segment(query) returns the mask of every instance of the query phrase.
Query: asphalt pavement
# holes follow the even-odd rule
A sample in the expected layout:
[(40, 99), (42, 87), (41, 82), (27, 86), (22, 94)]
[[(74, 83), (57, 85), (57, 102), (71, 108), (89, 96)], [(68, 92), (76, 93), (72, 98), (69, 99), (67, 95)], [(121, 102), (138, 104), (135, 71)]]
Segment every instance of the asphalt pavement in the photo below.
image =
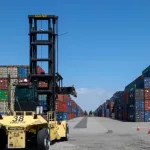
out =
[[(53, 145), (52, 149), (65, 150), (149, 150), (150, 148), (150, 134), (148, 134), (149, 126), (150, 128), (150, 123), (142, 123), (124, 122), (110, 119), (106, 118), (94, 117), (89, 117), (87, 118), (77, 118), (70, 121), (69, 120), (70, 130), (70, 138), (68, 142), (60, 142)], [(138, 126), (140, 127), (140, 131), (136, 131)]]

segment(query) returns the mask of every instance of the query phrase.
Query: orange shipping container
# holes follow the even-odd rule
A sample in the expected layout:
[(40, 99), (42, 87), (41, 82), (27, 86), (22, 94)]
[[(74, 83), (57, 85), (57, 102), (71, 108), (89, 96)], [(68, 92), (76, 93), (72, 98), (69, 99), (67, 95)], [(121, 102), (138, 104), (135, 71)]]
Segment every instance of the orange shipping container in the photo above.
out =
[(150, 110), (150, 100), (145, 100), (144, 105), (146, 111)]
[(109, 108), (113, 108), (114, 104), (114, 102), (110, 102), (109, 104)]

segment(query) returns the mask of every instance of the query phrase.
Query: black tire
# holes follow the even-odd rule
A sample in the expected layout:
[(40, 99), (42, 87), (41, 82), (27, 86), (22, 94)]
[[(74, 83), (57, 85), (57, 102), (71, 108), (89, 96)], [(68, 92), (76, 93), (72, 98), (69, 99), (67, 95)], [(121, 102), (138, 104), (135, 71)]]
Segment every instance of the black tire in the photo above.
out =
[(49, 150), (50, 148), (50, 138), (49, 129), (48, 128), (44, 128), (40, 130), (39, 129), (37, 136), (37, 146), (38, 150)]
[(69, 127), (67, 123), (66, 125), (66, 135), (64, 139), (64, 141), (68, 141), (69, 139)]
[(7, 138), (5, 130), (1, 129), (0, 130), (0, 150), (5, 150), (7, 143)]

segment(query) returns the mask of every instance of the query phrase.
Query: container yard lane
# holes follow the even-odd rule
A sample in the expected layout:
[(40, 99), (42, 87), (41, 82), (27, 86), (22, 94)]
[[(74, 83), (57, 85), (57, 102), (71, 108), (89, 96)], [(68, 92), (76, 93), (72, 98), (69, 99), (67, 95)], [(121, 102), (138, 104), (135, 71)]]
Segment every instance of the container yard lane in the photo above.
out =
[[(148, 131), (150, 126), (148, 123), (144, 122), (139, 123), (135, 122), (126, 122), (114, 120), (109, 118), (99, 117), (88, 117), (82, 118), (84, 117), (79, 117), (68, 121), (70, 129), (70, 136), (69, 141), (65, 142), (63, 141), (54, 143), (51, 147), (51, 150), (150, 150), (150, 134), (148, 134)], [(138, 126), (140, 127), (140, 131), (136, 131)], [(31, 150), (31, 149), (25, 149), (27, 150)]]
[[(70, 138), (68, 142), (60, 142), (55, 144), (50, 148), (57, 150), (55, 149), (62, 150), (149, 150), (150, 148), (150, 134), (148, 134), (148, 131), (150, 126), (148, 123), (144, 122), (139, 123), (135, 122), (124, 122), (111, 119), (108, 118), (94, 117), (83, 118), (79, 117), (81, 118), (76, 118), (69, 121), (70, 131)], [(140, 131), (137, 131), (137, 126), (140, 126)]]

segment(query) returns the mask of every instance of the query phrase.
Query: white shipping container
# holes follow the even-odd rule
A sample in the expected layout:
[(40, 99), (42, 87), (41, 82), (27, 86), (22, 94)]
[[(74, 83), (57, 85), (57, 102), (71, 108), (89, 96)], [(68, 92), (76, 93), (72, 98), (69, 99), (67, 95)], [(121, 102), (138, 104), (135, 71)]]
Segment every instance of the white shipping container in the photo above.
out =
[(0, 73), (6, 72), (4, 73), (6, 73), (8, 69), (6, 68), (8, 67), (0, 67)]
[(8, 74), (10, 74), (10, 78), (17, 78), (18, 76), (18, 72), (17, 67), (9, 67), (8, 70)]
[(8, 76), (8, 72), (7, 67), (0, 67), (0, 78), (7, 78)]
[(109, 115), (109, 109), (106, 109), (106, 116), (108, 119)]
[(5, 114), (7, 112), (8, 108), (8, 102), (0, 102), (0, 112), (3, 112)]
[(0, 74), (0, 78), (8, 78), (8, 74)]

